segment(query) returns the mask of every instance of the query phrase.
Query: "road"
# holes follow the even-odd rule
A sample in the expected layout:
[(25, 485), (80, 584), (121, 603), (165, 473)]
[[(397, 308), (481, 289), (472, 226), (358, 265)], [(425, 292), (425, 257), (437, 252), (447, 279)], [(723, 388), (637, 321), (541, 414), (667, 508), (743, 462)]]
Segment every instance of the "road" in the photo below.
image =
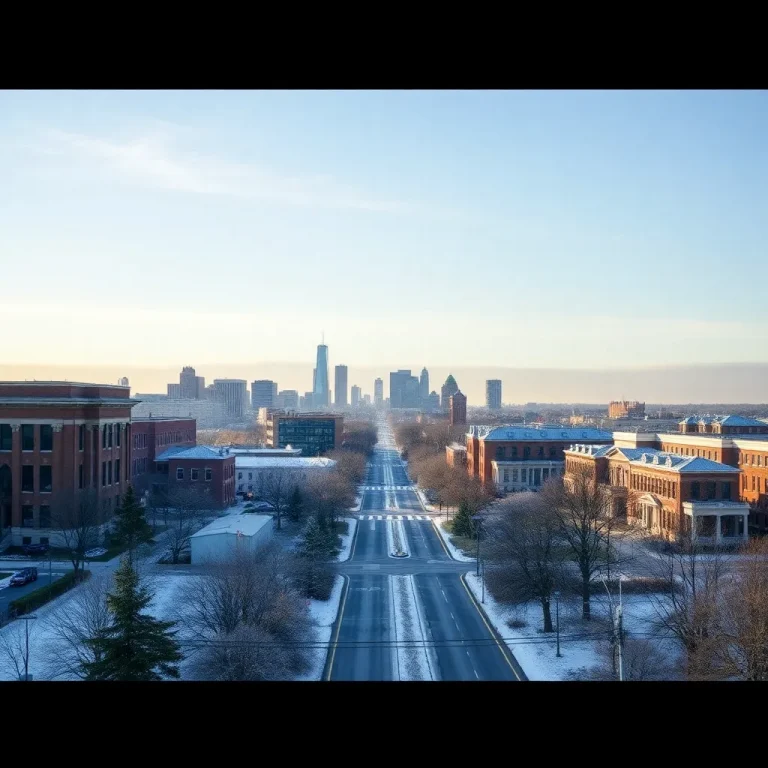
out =
[[(526, 679), (515, 659), (488, 623), (462, 577), (473, 565), (452, 560), (433, 524), (433, 516), (426, 513), (409, 482), (405, 468), (395, 447), (392, 433), (386, 422), (379, 421), (379, 442), (368, 467), (358, 525), (349, 561), (340, 565), (339, 572), (347, 577), (323, 679), (335, 681), (386, 681), (406, 679), (512, 681)], [(413, 598), (409, 603), (415, 640), (398, 638), (407, 620), (395, 593), (395, 582), (409, 585)], [(405, 677), (403, 658), (409, 655), (426, 655), (423, 677)], [(392, 527), (397, 527), (404, 536), (410, 556), (405, 558), (390, 557)]]
[[(9, 587), (0, 589), (0, 617), (7, 616), (10, 603), (33, 591), (49, 584), (49, 577), (48, 563), (38, 566), (38, 580), (20, 587)], [(54, 563), (51, 575), (53, 583), (63, 576), (66, 570), (59, 567)], [(13, 568), (3, 568), (2, 572), (15, 572), (24, 567), (31, 567), (25, 562), (18, 562)]]

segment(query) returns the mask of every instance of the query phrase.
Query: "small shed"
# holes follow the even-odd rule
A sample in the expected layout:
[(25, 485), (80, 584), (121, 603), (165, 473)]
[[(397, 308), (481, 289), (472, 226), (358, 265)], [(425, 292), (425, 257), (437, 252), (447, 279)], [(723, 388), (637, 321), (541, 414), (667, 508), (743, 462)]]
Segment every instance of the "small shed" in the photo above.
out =
[(269, 542), (273, 535), (273, 520), (272, 515), (242, 514), (240, 515), (227, 515), (214, 521), (200, 530), (191, 537), (191, 564), (201, 564), (207, 561), (224, 559), (237, 551), (243, 551), (254, 554), (258, 548)]

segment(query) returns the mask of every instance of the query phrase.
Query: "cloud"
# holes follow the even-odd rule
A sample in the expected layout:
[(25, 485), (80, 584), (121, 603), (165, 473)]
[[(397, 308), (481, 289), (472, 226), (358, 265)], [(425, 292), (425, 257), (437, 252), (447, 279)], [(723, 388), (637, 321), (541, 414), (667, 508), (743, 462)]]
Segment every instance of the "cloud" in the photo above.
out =
[(286, 175), (251, 164), (228, 162), (217, 156), (182, 151), (175, 146), (173, 125), (164, 123), (159, 130), (126, 141), (55, 130), (48, 133), (47, 142), (36, 148), (40, 153), (62, 157), (67, 156), (81, 169), (148, 186), (201, 195), (226, 196), (290, 205), (379, 212), (406, 212), (414, 209), (411, 204), (400, 201), (371, 198), (352, 186), (340, 183), (329, 175)]

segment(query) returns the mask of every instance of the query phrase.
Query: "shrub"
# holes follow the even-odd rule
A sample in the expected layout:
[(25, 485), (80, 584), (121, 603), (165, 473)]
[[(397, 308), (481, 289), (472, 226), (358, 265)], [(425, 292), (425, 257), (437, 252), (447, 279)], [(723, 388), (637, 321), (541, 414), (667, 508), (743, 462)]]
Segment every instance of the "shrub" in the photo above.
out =
[(514, 618), (516, 619), (510, 619), (506, 622), (508, 626), (513, 629), (521, 629), (527, 627), (527, 622), (521, 619)]
[(61, 578), (49, 585), (44, 586), (29, 593), (18, 599), (11, 602), (9, 606), (9, 612), (15, 616), (23, 615), (38, 608), (69, 590), (91, 576), (90, 570), (77, 573), (70, 571)]

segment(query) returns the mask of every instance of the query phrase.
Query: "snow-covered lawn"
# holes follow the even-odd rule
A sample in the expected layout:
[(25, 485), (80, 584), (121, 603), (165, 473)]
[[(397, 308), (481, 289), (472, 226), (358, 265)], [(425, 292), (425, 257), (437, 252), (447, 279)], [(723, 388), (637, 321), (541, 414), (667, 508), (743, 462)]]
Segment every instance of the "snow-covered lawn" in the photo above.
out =
[(300, 681), (321, 681), (327, 655), (329, 651), (332, 638), (332, 629), (338, 613), (344, 579), (341, 575), (337, 575), (334, 584), (329, 601), (309, 600), (309, 612), (316, 626), (315, 645), (311, 650), (311, 669), (305, 674), (296, 679)]
[(340, 552), (337, 559), (340, 563), (348, 560), (350, 556), (351, 547), (358, 522), (356, 518), (345, 518), (344, 521), (348, 523), (347, 533), (340, 536), (342, 543)]
[(433, 518), (433, 523), (438, 533), (442, 538), (446, 546), (454, 559), (461, 562), (476, 562), (476, 558), (467, 556), (452, 543), (450, 535), (443, 526), (443, 521), (439, 521)]
[[(568, 679), (570, 675), (584, 668), (590, 668), (602, 663), (601, 648), (612, 633), (609, 621), (610, 608), (607, 596), (592, 598), (593, 621), (588, 625), (580, 619), (581, 605), (579, 600), (560, 602), (560, 634), (561, 658), (556, 657), (556, 636), (543, 634), (543, 616), (540, 604), (536, 603), (516, 607), (499, 604), (486, 589), (483, 608), (490, 622), (506, 643), (529, 679), (533, 681), (555, 681)], [(654, 613), (653, 604), (647, 595), (624, 595), (624, 628), (629, 636), (636, 633), (640, 638), (650, 631), (650, 620)], [(482, 580), (471, 572), (464, 577), (479, 603), (482, 595)], [(515, 629), (509, 626), (510, 621), (523, 622), (524, 626)], [(552, 602), (552, 619), (555, 624), (555, 606)]]
[(419, 603), (412, 574), (390, 576), (394, 606), (395, 637), (397, 644), (397, 679), (404, 681), (417, 681), (434, 680), (437, 666), (433, 648), (427, 648), (426, 641), (428, 640), (426, 626)]

